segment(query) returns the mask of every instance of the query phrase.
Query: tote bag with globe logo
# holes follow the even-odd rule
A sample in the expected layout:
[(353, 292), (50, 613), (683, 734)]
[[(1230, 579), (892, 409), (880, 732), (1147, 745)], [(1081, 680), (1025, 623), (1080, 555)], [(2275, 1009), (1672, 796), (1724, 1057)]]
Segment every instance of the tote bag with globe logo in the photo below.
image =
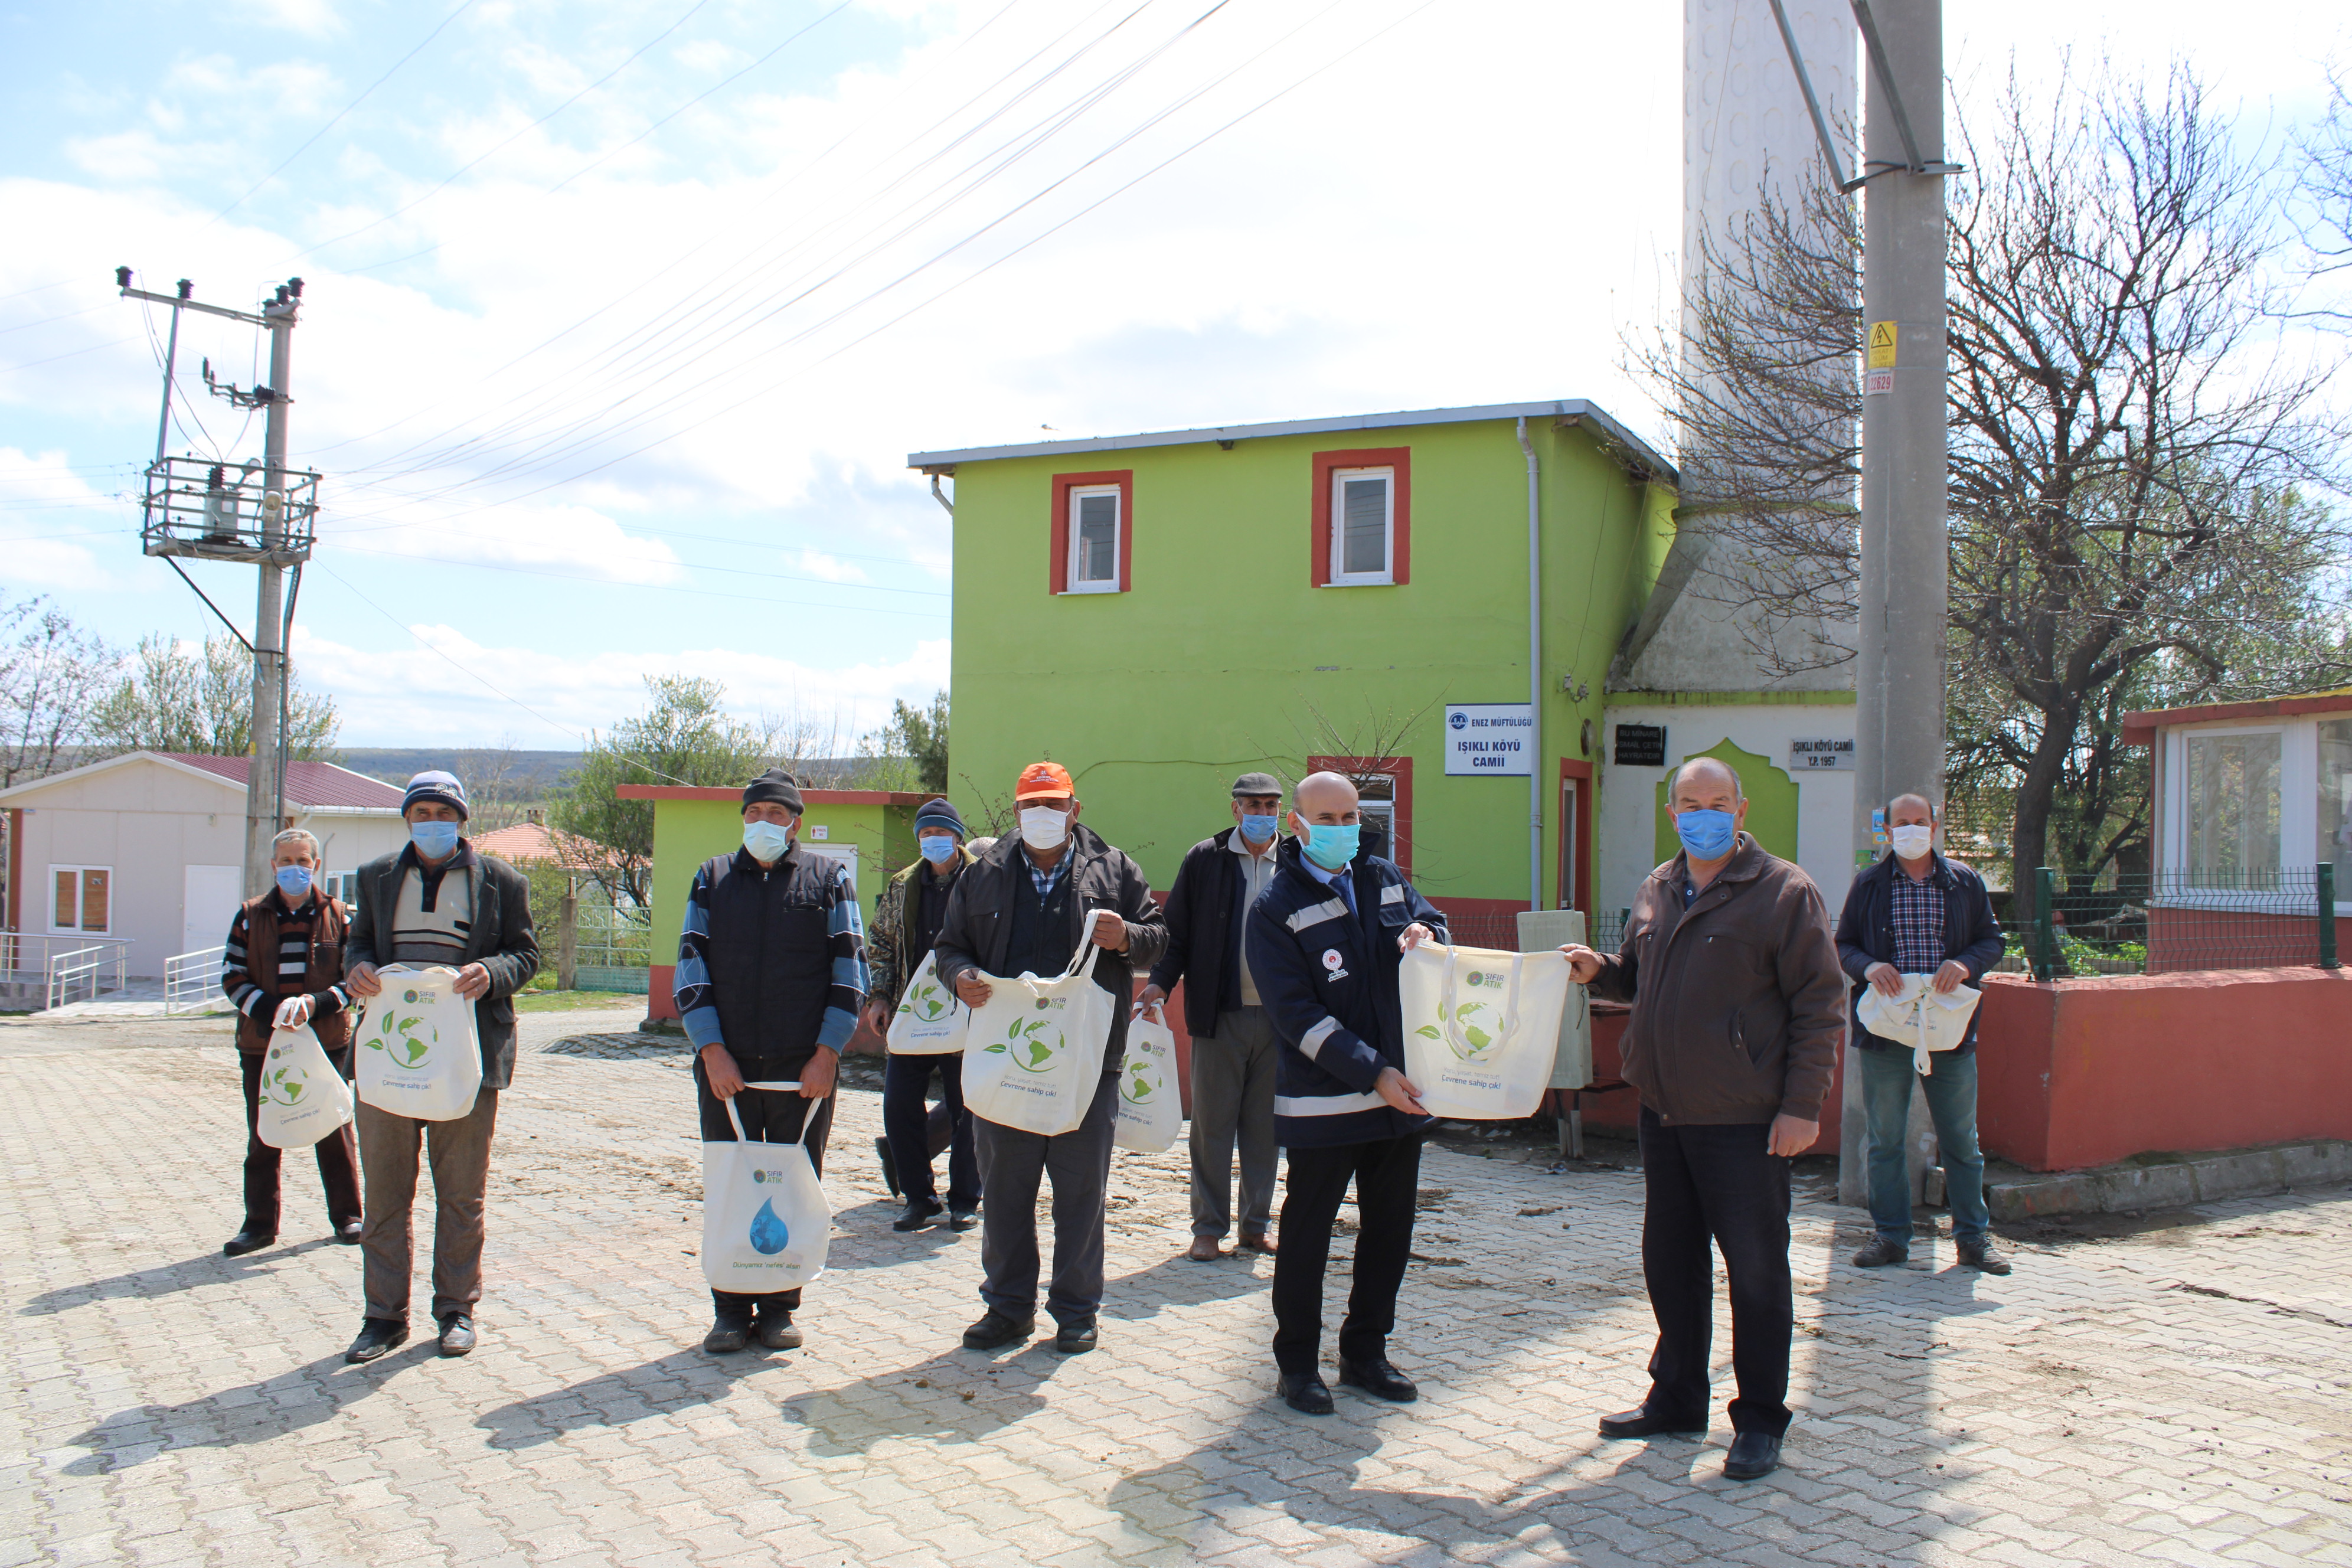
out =
[(1117, 1146), (1137, 1152), (1158, 1153), (1171, 1148), (1181, 1129), (1182, 1118), (1176, 1072), (1175, 1039), (1167, 1023), (1140, 1015), (1129, 1020), (1125, 1056), (1118, 1074), (1114, 1140)]
[(262, 1142), (281, 1149), (310, 1147), (353, 1120), (352, 1089), (334, 1067), (310, 1027), (275, 1028), (265, 1052), (256, 1131)]
[(383, 987), (356, 1040), (355, 1061), (359, 1100), (380, 1110), (423, 1121), (449, 1121), (465, 1117), (473, 1110), (483, 1075), (474, 1003), (456, 994), (457, 971), (444, 966), (423, 967), (395, 964), (379, 970)]
[(890, 1055), (947, 1054), (963, 1051), (971, 1012), (937, 975), (934, 953), (927, 952), (909, 982), (887, 1030), (886, 1043)]
[(1569, 963), (1557, 950), (1520, 953), (1427, 942), (1403, 954), (1400, 971), (1400, 996), (1405, 1037), (1406, 1075), (1421, 1091), (1422, 1103), (1437, 1117), (1470, 1120), (1514, 1120), (1532, 1115), (1549, 1084), (1562, 1016), (1572, 980)]
[[(703, 1142), (704, 1219), (701, 1258), (705, 1279), (716, 1289), (754, 1295), (796, 1289), (814, 1281), (824, 1272), (829, 1248), (831, 1212), (803, 1142), (782, 1143), (749, 1141), (732, 1099), (725, 1102), (735, 1140)], [(798, 1082), (752, 1082), (746, 1088), (772, 1091), (798, 1091)], [(814, 1117), (812, 1104), (803, 1124)]]
[[(1063, 973), (1049, 979), (1030, 973), (1013, 978), (982, 975), (991, 991), (989, 1001), (971, 1011), (965, 1039), (961, 1090), (966, 1109), (984, 1121), (1051, 1137), (1076, 1129), (1097, 1093), (1118, 999), (1095, 982), (1092, 973), (1099, 947), (1087, 939)], [(1089, 910), (1080, 930), (1090, 930), (1096, 914)]]

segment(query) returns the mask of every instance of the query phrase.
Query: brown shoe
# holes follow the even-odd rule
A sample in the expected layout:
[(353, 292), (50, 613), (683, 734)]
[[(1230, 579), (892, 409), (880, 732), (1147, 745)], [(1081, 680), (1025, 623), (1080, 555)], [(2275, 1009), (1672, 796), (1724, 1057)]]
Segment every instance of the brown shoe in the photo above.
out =
[(1209, 1235), (1196, 1235), (1185, 1255), (1189, 1259), (1196, 1261), (1214, 1261), (1222, 1256), (1218, 1237)]
[(1269, 1233), (1263, 1231), (1244, 1231), (1240, 1235), (1238, 1246), (1241, 1250), (1271, 1256), (1276, 1254), (1276, 1247)]

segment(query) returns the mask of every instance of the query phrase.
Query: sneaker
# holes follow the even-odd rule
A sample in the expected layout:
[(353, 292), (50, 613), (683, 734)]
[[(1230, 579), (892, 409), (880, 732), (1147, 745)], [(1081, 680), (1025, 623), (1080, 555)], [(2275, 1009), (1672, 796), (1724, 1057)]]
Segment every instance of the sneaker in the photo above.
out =
[(981, 1224), (979, 1209), (975, 1206), (971, 1208), (950, 1207), (949, 1224), (951, 1230), (960, 1232), (968, 1231)]
[(1956, 1247), (1957, 1258), (1959, 1264), (1996, 1275), (2006, 1276), (2012, 1272), (2012, 1266), (1989, 1239), (1958, 1243)]
[(963, 1332), (962, 1342), (966, 1349), (992, 1350), (1029, 1337), (1034, 1327), (1034, 1316), (1016, 1319), (992, 1309), (984, 1316)]

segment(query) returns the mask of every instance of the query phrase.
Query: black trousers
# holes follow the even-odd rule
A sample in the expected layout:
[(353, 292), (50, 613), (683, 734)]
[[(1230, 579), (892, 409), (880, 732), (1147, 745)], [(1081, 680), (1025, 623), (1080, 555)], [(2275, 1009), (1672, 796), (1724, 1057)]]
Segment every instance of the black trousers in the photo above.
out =
[[(813, 1101), (795, 1092), (746, 1089), (734, 1097), (734, 1109), (749, 1141), (786, 1143), (800, 1140), (804, 1119), (808, 1125), (806, 1147), (811, 1163), (820, 1175), (834, 1111), (834, 1096)], [(738, 1325), (749, 1324), (759, 1309), (794, 1310), (801, 1306), (802, 1292), (798, 1289), (760, 1294), (711, 1290), (716, 1319)], [(728, 1113), (728, 1103), (712, 1092), (698, 1052), (693, 1068), (703, 1142), (734, 1142), (736, 1133)]]
[(1660, 1334), (1649, 1366), (1654, 1384), (1644, 1406), (1652, 1415), (1704, 1428), (1708, 1412), (1713, 1273), (1710, 1242), (1722, 1251), (1728, 1280), (1733, 1328), (1733, 1363), (1738, 1391), (1728, 1411), (1735, 1430), (1782, 1435), (1791, 1420), (1787, 1397), (1793, 1322), (1790, 1243), (1790, 1161), (1769, 1154), (1769, 1125), (1667, 1125), (1644, 1107), (1638, 1124), (1646, 1196), (1643, 1239), (1645, 1280)]
[(1318, 1366), (1324, 1280), (1332, 1229), (1351, 1180), (1355, 1183), (1359, 1217), (1351, 1292), (1338, 1342), (1340, 1357), (1356, 1363), (1381, 1357), (1394, 1326), (1395, 1302), (1409, 1258), (1414, 1220), (1421, 1141), (1416, 1135), (1328, 1147), (1290, 1148), (1272, 1292), (1276, 1326), (1273, 1345), (1278, 1370), (1287, 1376), (1312, 1373)]
[[(282, 1150), (261, 1141), (257, 1133), (260, 1079), (267, 1051), (238, 1051), (248, 1139), (244, 1165), (244, 1230), (274, 1235), (280, 1229)], [(354, 1126), (348, 1122), (314, 1144), (331, 1226), (362, 1216)], [(329, 1060), (348, 1083), (352, 1076), (352, 1049), (328, 1050)]]
[[(961, 1090), (961, 1052), (932, 1055), (891, 1055), (886, 1059), (883, 1113), (887, 1144), (902, 1191), (909, 1201), (937, 1198), (932, 1158), (942, 1145), (950, 1150), (948, 1205), (954, 1209), (976, 1209), (981, 1202), (972, 1118), (964, 1110)], [(927, 1107), (926, 1093), (934, 1070), (942, 1083), (943, 1100), (939, 1107)]]

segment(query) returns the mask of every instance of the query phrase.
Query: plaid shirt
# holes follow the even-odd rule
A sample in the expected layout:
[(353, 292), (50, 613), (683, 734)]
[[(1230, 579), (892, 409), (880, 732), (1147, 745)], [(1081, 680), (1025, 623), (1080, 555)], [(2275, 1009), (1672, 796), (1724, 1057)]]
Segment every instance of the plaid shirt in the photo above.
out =
[(1024, 849), (1023, 858), (1041, 903), (1047, 900), (1070, 863), (1072, 855), (1066, 851), (1050, 869), (1041, 869)]
[(1897, 865), (1892, 878), (1891, 917), (1895, 942), (1894, 968), (1903, 974), (1927, 974), (1938, 969), (1946, 958), (1945, 894), (1939, 872), (1923, 881), (1914, 878)]

